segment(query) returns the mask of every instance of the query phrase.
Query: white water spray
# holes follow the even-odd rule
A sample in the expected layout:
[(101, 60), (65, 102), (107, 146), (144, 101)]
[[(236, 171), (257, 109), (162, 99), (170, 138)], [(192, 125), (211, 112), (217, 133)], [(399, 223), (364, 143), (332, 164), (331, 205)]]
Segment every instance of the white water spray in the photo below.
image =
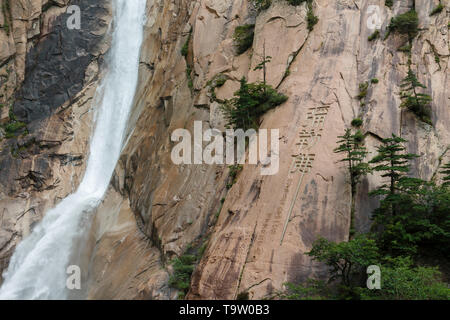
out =
[(109, 69), (98, 90), (102, 95), (102, 100), (98, 107), (95, 130), (91, 140), (89, 158), (86, 171), (78, 190), (46, 214), (44, 218), (33, 230), (31, 234), (18, 245), (13, 255), (8, 269), (4, 274), (5, 281), (0, 290), (0, 299), (65, 299), (69, 296), (66, 287), (66, 271), (76, 238), (85, 232), (82, 221), (91, 212), (95, 209), (103, 198), (108, 186), (120, 154), (130, 110), (132, 106), (138, 79), (139, 58), (142, 41), (146, 0), (113, 0), (115, 27), (110, 55)]

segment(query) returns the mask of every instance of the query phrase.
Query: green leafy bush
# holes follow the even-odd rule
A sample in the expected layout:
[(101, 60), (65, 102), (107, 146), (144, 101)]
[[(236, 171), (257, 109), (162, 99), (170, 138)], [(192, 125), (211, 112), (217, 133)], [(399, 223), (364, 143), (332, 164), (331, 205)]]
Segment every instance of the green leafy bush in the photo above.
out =
[(236, 27), (233, 37), (236, 49), (238, 54), (241, 54), (245, 52), (250, 48), (252, 47), (254, 38), (254, 31), (255, 25), (253, 24), (247, 24), (240, 26)]
[(385, 0), (385, 5), (390, 8), (392, 8), (393, 4), (393, 0)]
[(170, 287), (177, 289), (186, 294), (189, 289), (190, 285), (190, 281), (192, 273), (194, 270), (194, 266), (197, 258), (193, 255), (183, 255), (174, 260), (173, 267), (174, 271), (173, 275), (169, 279), (168, 283)]
[(381, 266), (381, 289), (377, 290), (361, 289), (361, 299), (366, 300), (380, 299), (385, 300), (450, 300), (450, 290), (445, 283), (440, 280), (441, 274), (437, 268), (427, 267), (413, 267), (411, 259), (407, 257), (394, 259), (390, 264)]
[(360, 100), (364, 99), (367, 96), (368, 92), (369, 84), (366, 80), (366, 82), (360, 84), (359, 87), (359, 93), (357, 97)]
[(411, 40), (413, 38), (418, 34), (418, 29), (419, 21), (417, 12), (414, 9), (403, 14), (401, 14), (396, 17), (391, 19), (391, 21), (388, 27), (388, 32), (396, 32), (400, 34), (407, 34)]
[(311, 31), (313, 30), (315, 25), (318, 23), (319, 19), (314, 13), (311, 2), (308, 2), (307, 21), (307, 27), (309, 31)]
[(360, 118), (354, 118), (356, 119), (352, 120), (351, 125), (354, 127), (361, 127), (363, 123), (363, 120)]
[(5, 127), (5, 133), (6, 133), (5, 137), (9, 139), (10, 138), (12, 138), (17, 135), (18, 131), (19, 131), (22, 129), (26, 128), (26, 124), (22, 122), (18, 121), (8, 123)]
[(265, 85), (264, 83), (248, 83), (246, 79), (242, 77), (240, 84), (240, 88), (234, 95), (235, 97), (229, 100), (226, 100), (222, 106), (222, 110), (224, 113), (229, 125), (237, 129), (247, 130), (251, 128), (259, 128), (259, 118), (269, 110), (278, 106), (287, 101), (288, 97), (279, 93), (269, 85)]
[(329, 290), (325, 282), (318, 280), (309, 279), (305, 284), (300, 284), (286, 283), (284, 284), (287, 289), (285, 293), (282, 293), (280, 297), (283, 299), (290, 300), (326, 300), (330, 299), (330, 295)]
[(329, 282), (339, 278), (344, 286), (353, 287), (352, 275), (361, 271), (360, 269), (376, 263), (379, 258), (378, 249), (375, 241), (362, 235), (357, 235), (355, 238), (347, 242), (335, 243), (323, 238), (320, 238), (314, 242), (312, 249), (307, 254), (317, 261), (322, 262), (331, 268)]

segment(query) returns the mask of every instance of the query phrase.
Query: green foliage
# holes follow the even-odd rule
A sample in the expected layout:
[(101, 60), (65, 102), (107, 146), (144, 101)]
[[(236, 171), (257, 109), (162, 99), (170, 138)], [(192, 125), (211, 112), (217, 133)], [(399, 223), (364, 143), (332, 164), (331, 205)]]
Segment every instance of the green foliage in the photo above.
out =
[(317, 24), (319, 20), (317, 16), (315, 16), (312, 5), (312, 1), (308, 1), (307, 20), (307, 27), (309, 31), (311, 31), (313, 30), (315, 25)]
[(22, 122), (18, 121), (14, 121), (9, 123), (5, 126), (5, 133), (6, 133), (5, 137), (8, 139), (12, 138), (16, 136), (20, 130), (26, 128), (26, 124)]
[(289, 4), (293, 6), (297, 6), (307, 1), (308, 0), (287, 0)]
[(371, 34), (368, 38), (368, 41), (373, 41), (379, 38), (380, 34), (379, 30), (377, 30)]
[(175, 288), (181, 291), (186, 294), (189, 289), (191, 276), (194, 270), (194, 266), (196, 261), (196, 257), (192, 255), (183, 255), (174, 260), (173, 266), (174, 272), (169, 279), (168, 283), (170, 287)]
[(8, 19), (10, 10), (10, 5), (9, 1), (11, 0), (4, 0), (2, 3), (2, 8), (4, 20), (4, 23), (2, 27), (9, 36), (10, 33), (10, 27), (8, 23)]
[(217, 77), (216, 78), (216, 87), (222, 87), (228, 79), (227, 78), (227, 77), (222, 74), (221, 74)]
[(253, 0), (253, 2), (258, 10), (264, 10), (268, 9), (271, 5), (272, 4), (272, 0)]
[(358, 128), (362, 126), (363, 122), (364, 121), (360, 118), (354, 118), (356, 119), (352, 120), (351, 124), (353, 127), (357, 127)]
[(430, 16), (432, 16), (438, 14), (443, 11), (444, 7), (442, 4), (443, 3), (440, 3), (431, 11)]
[(313, 258), (313, 259), (324, 263), (331, 268), (329, 281), (332, 281), (336, 279), (341, 279), (343, 285), (350, 287), (354, 286), (351, 280), (353, 274), (360, 272), (364, 268), (377, 262), (379, 257), (378, 250), (375, 241), (362, 235), (358, 235), (353, 239), (347, 242), (335, 243), (323, 238), (319, 238), (313, 245), (311, 252), (305, 253)]
[(242, 291), (244, 292), (240, 292), (237, 296), (236, 300), (251, 300), (249, 299), (249, 295), (248, 291)]
[[(397, 184), (397, 194), (388, 196), (382, 201), (380, 207), (374, 213), (375, 227), (378, 226), (384, 231), (378, 234), (378, 242), (381, 249), (392, 255), (421, 255), (450, 256), (450, 193), (448, 188), (434, 185), (433, 183), (423, 181), (419, 179), (402, 177)], [(390, 215), (391, 207), (395, 207), (396, 215)]]
[(281, 299), (290, 300), (321, 300), (330, 299), (329, 290), (325, 282), (317, 280), (309, 279), (308, 280), (305, 285), (301, 284), (285, 283), (286, 292), (281, 294), (280, 297)]
[(390, 8), (392, 8), (393, 4), (393, 0), (385, 0), (385, 5)]
[(412, 47), (410, 43), (408, 43), (404, 45), (399, 48), (398, 51), (403, 52), (410, 53), (412, 48)]
[[(352, 196), (351, 215), (351, 219), (350, 236), (353, 236), (355, 231), (354, 225), (355, 205), (355, 197), (357, 189), (357, 186), (363, 176), (367, 174), (370, 170), (369, 165), (363, 161), (367, 154), (367, 150), (364, 146), (364, 135), (358, 130), (353, 134), (351, 129), (347, 129), (344, 135), (339, 137), (338, 144), (340, 145), (333, 151), (336, 153), (344, 153), (346, 157), (339, 161), (346, 163), (350, 178), (351, 192)], [(358, 120), (362, 122), (361, 119), (355, 119), (352, 123)]]
[(369, 84), (366, 80), (366, 82), (360, 84), (359, 87), (359, 93), (357, 97), (360, 100), (364, 99), (367, 96), (368, 92)]
[(381, 172), (383, 177), (390, 178), (390, 183), (379, 186), (371, 195), (384, 195), (379, 207), (373, 212), (374, 228), (382, 231), (377, 234), (379, 247), (390, 254), (399, 255), (405, 254), (409, 255), (424, 252), (430, 252), (435, 248), (438, 252), (450, 254), (449, 246), (450, 236), (450, 194), (446, 188), (418, 179), (404, 176), (409, 172), (409, 161), (418, 155), (406, 153), (402, 144), (407, 141), (394, 135), (390, 139), (384, 139), (382, 145), (377, 148), (378, 154), (369, 162), (377, 165), (372, 170)]
[(191, 66), (189, 65), (187, 65), (186, 70), (186, 74), (188, 81), (188, 85), (189, 89), (193, 90), (194, 87), (193, 82), (192, 75), (192, 71), (193, 71)]
[(381, 172), (383, 178), (387, 177), (391, 180), (389, 184), (385, 184), (377, 188), (375, 191), (370, 194), (375, 195), (394, 195), (397, 188), (397, 184), (401, 177), (403, 177), (409, 170), (409, 160), (419, 157), (414, 154), (404, 154), (405, 148), (402, 144), (408, 142), (392, 133), (392, 138), (383, 139), (381, 145), (376, 148), (378, 153), (369, 163), (377, 165), (373, 169), (374, 171)]
[(361, 289), (361, 299), (368, 300), (448, 300), (450, 299), (450, 290), (444, 282), (440, 281), (441, 275), (437, 268), (425, 267), (413, 267), (411, 259), (409, 257), (393, 259), (390, 264), (381, 265), (381, 290), (377, 290)]
[(443, 180), (444, 181), (443, 186), (450, 186), (450, 163), (443, 165), (443, 171), (440, 172), (444, 175)]
[(430, 104), (432, 100), (431, 96), (417, 92), (419, 88), (427, 88), (423, 84), (419, 82), (414, 72), (409, 67), (408, 75), (402, 82), (401, 86), (402, 90), (401, 95), (402, 102), (401, 107), (405, 108), (412, 112), (422, 121), (431, 125), (432, 124), (431, 117), (431, 108)]
[(236, 129), (241, 129), (246, 130), (259, 127), (259, 118), (267, 111), (287, 101), (288, 97), (279, 93), (269, 85), (265, 85), (264, 83), (248, 83), (246, 79), (242, 78), (240, 82), (240, 88), (234, 95), (235, 97), (229, 100), (226, 100), (222, 106), (222, 109), (228, 121), (228, 124)]
[(236, 27), (233, 37), (235, 46), (238, 54), (241, 54), (245, 52), (250, 48), (252, 47), (254, 38), (254, 31), (255, 25), (253, 24), (247, 24), (240, 26)]
[(181, 49), (181, 53), (183, 57), (187, 58), (189, 51), (189, 46), (192, 35), (192, 28), (189, 33), (188, 37), (185, 43), (182, 47)]
[(388, 28), (389, 33), (392, 32), (396, 32), (400, 34), (406, 34), (411, 39), (415, 37), (418, 33), (418, 29), (419, 21), (417, 13), (414, 9), (403, 14), (401, 14), (394, 18), (392, 18)]
[(227, 189), (231, 189), (232, 186), (237, 182), (237, 178), (239, 174), (243, 169), (243, 166), (241, 165), (231, 165), (233, 166), (229, 166), (229, 182), (227, 185)]
[(371, 81), (372, 84), (378, 84), (379, 82), (380, 81), (376, 78), (372, 78)]

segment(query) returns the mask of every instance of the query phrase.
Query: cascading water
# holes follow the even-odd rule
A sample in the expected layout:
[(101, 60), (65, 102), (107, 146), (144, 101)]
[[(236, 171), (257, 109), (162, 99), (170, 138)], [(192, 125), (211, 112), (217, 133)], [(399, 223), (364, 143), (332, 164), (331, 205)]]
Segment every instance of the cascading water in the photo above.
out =
[(146, 0), (113, 0), (115, 26), (110, 54), (109, 69), (98, 90), (103, 95), (97, 111), (95, 128), (90, 145), (90, 154), (85, 174), (78, 190), (47, 213), (44, 218), (33, 230), (31, 234), (18, 245), (12, 258), (8, 269), (4, 274), (4, 283), (0, 290), (0, 299), (65, 299), (69, 296), (66, 287), (66, 271), (76, 238), (85, 231), (82, 223), (83, 218), (96, 208), (104, 196), (120, 154), (130, 110), (132, 106), (138, 79), (139, 55), (143, 37), (143, 29)]

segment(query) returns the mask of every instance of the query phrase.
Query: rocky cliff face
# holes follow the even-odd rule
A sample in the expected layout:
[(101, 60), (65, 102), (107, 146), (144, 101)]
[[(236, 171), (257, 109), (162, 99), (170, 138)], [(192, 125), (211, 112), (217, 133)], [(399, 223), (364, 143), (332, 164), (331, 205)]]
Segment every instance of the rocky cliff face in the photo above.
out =
[[(91, 105), (104, 55), (108, 47), (107, 33), (111, 14), (109, 1), (80, 1), (2, 0), (0, 16), (0, 36), (1, 40), (0, 55), (0, 121), (2, 125), (0, 132), (0, 272), (6, 267), (10, 256), (18, 242), (29, 233), (34, 223), (40, 220), (43, 214), (56, 203), (74, 191), (84, 170), (91, 125), (92, 112)], [(66, 22), (69, 16), (66, 11), (69, 4), (79, 5), (84, 14), (81, 30), (69, 30)], [(22, 128), (9, 133), (7, 127), (12, 124), (21, 124)]]
[[(397, 50), (406, 40), (394, 34), (386, 40), (367, 41), (373, 30), (367, 26), (371, 5), (379, 6), (382, 35), (392, 17), (413, 7), (414, 1), (398, 0), (390, 10), (382, 0), (335, 1), (315, 0), (312, 5), (319, 21), (313, 30), (308, 30), (306, 5), (290, 6), (286, 1), (274, 1), (270, 8), (258, 13), (248, 0), (227, 0), (171, 1), (148, 1), (144, 44), (141, 55), (140, 79), (126, 144), (107, 195), (95, 218), (86, 252), (93, 253), (82, 261), (88, 283), (88, 298), (174, 299), (178, 293), (168, 285), (172, 259), (186, 252), (205, 251), (194, 272), (187, 299), (233, 299), (243, 291), (254, 299), (269, 297), (281, 289), (284, 282), (324, 276), (325, 269), (305, 255), (318, 235), (336, 241), (347, 241), (350, 227), (350, 189), (346, 172), (334, 151), (337, 139), (356, 117), (362, 118), (367, 147), (372, 154), (380, 140), (394, 133), (409, 140), (408, 150), (422, 156), (413, 163), (413, 174), (424, 179), (432, 178), (442, 162), (450, 160), (448, 72), (449, 50), (448, 17), (449, 1), (442, 1), (446, 9), (438, 15), (429, 16), (439, 0), (415, 0), (420, 22), (420, 33), (414, 40), (411, 52), (412, 68), (433, 99), (432, 126), (422, 123), (412, 114), (400, 109), (400, 84), (407, 72), (408, 55)], [(32, 79), (45, 79), (46, 70), (58, 70), (39, 62), (39, 48), (51, 51), (56, 39), (45, 37), (32, 46), (25, 58), (38, 68), (28, 68), (23, 81), (18, 70), (14, 85), (19, 88), (14, 109), (19, 117), (37, 125), (35, 142), (62, 141), (16, 159), (8, 155), (11, 142), (3, 141), (1, 163), (2, 207), (0, 242), (1, 252), (5, 258), (29, 226), (51, 205), (74, 188), (83, 169), (89, 124), (79, 119), (89, 108), (98, 68), (97, 60), (104, 52), (98, 47), (102, 37), (86, 38), (79, 64), (85, 68), (64, 87), (68, 95), (59, 96), (52, 86)], [(227, 166), (191, 165), (174, 165), (169, 156), (173, 147), (170, 136), (175, 129), (186, 128), (193, 132), (193, 121), (203, 120), (204, 128), (224, 128), (224, 119), (211, 94), (211, 84), (219, 75), (227, 80), (222, 87), (213, 89), (218, 99), (231, 98), (243, 75), (253, 82), (263, 79), (261, 71), (252, 71), (262, 58), (264, 48), (273, 61), (268, 65), (268, 83), (290, 97), (288, 101), (265, 115), (261, 127), (280, 130), (280, 170), (275, 176), (260, 176), (261, 165), (245, 165), (231, 189), (227, 190), (229, 170)], [(360, 231), (368, 230), (372, 211), (378, 200), (366, 196), (382, 179), (371, 174), (361, 183), (356, 201), (356, 228)], [(252, 49), (237, 56), (233, 41), (234, 28), (244, 24), (256, 24)], [(93, 17), (104, 17), (98, 33), (104, 35), (108, 12), (106, 4), (100, 11), (88, 5)], [(358, 100), (359, 85), (374, 78), (380, 81), (369, 86), (367, 96)], [(20, 71), (20, 54), (11, 53), (5, 63)], [(19, 49), (10, 36), (9, 44), (2, 47), (0, 58)], [(35, 171), (45, 175), (43, 167), (51, 173), (37, 188)], [(181, 55), (181, 47), (188, 46), (186, 58)], [(40, 98), (31, 104), (35, 88)], [(69, 68), (62, 57), (56, 64)], [(50, 186), (57, 177), (60, 181), (56, 189)], [(37, 17), (46, 17), (41, 5)], [(63, 10), (52, 5), (53, 11)]]

